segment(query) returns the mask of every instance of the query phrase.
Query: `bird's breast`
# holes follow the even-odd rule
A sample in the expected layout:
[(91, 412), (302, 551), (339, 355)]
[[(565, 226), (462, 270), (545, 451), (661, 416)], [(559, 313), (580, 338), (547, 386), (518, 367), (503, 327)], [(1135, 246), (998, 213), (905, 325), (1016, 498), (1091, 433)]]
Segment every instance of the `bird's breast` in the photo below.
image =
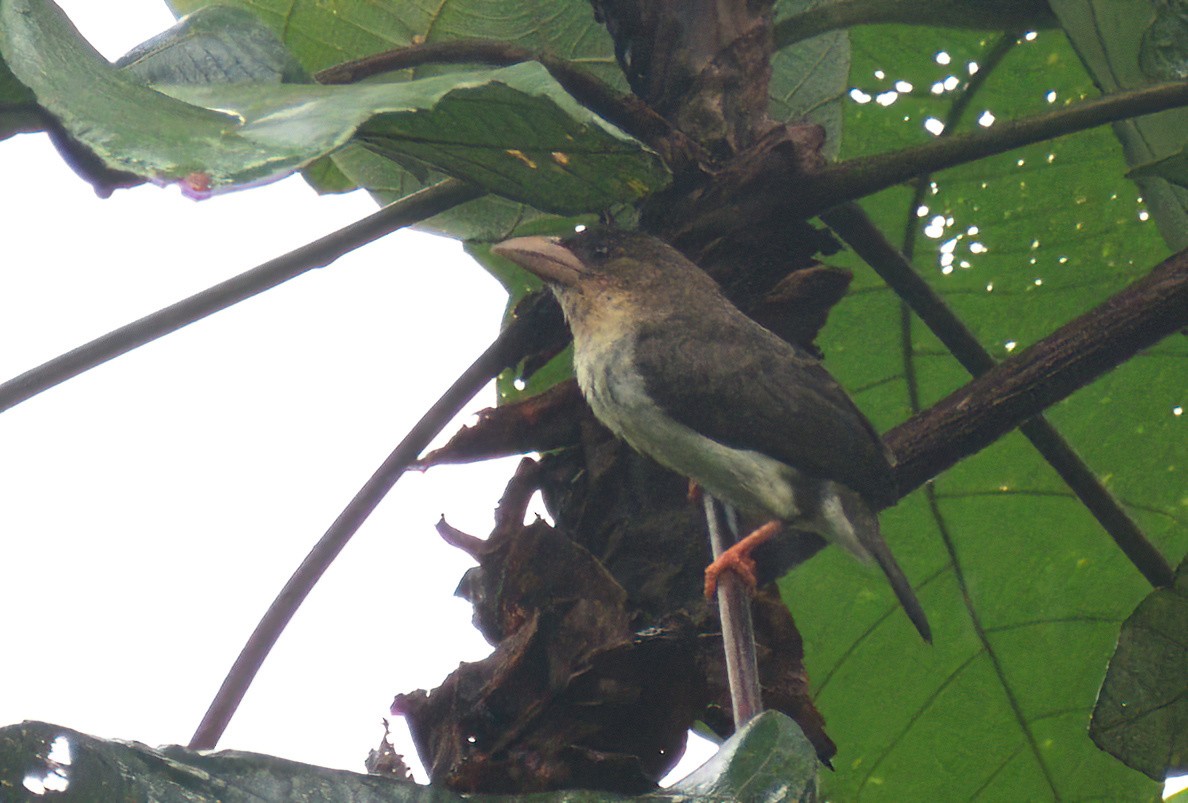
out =
[(646, 392), (646, 385), (634, 359), (634, 343), (631, 338), (607, 338), (575, 343), (574, 364), (578, 382), (596, 417), (613, 432), (633, 447), (665, 466), (698, 482), (713, 495), (741, 509), (789, 520), (796, 519), (800, 512), (796, 489), (800, 477), (795, 469), (761, 453), (726, 446), (680, 423), (662, 409)]

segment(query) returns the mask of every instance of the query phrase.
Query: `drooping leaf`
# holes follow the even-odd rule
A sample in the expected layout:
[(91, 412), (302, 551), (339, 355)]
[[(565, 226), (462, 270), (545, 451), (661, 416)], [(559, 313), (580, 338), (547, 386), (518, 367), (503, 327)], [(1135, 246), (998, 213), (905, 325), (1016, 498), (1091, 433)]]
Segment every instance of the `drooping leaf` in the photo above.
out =
[(561, 212), (583, 211), (638, 197), (664, 184), (667, 173), (657, 157), (571, 100), (539, 64), (528, 63), (482, 73), (455, 74), (405, 83), (326, 87), (309, 85), (170, 85), (170, 98), (115, 70), (81, 40), (60, 11), (41, 0), (8, 0), (3, 7), (0, 50), (16, 75), (75, 138), (91, 149), (109, 167), (163, 182), (184, 181), (197, 191), (213, 190), (277, 179), (345, 145), (355, 134), (542, 210)]
[(0, 59), (0, 141), (17, 133), (39, 130), (41, 126), (37, 116), (35, 100), (31, 92), (14, 77), (4, 61)]
[(448, 174), (471, 181), (503, 197), (521, 201), (543, 211), (571, 214), (636, 199), (666, 184), (668, 174), (659, 159), (630, 138), (574, 103), (540, 64), (529, 62), (481, 73), (453, 74), (401, 83), (344, 86), (216, 87), (163, 86), (161, 90), (198, 106), (232, 111), (245, 121), (236, 134), (279, 152), (326, 154), (343, 146), (353, 136), (378, 149), (424, 162)]
[[(482, 0), (464, 3), (446, 3), (431, 9), (412, 3), (352, 3), (335, 6), (312, 2), (293, 3), (253, 0), (174, 0), (168, 4), (178, 15), (216, 4), (248, 9), (274, 30), (311, 73), (347, 61), (415, 43), (477, 38), (504, 40), (530, 50), (541, 50), (569, 60), (623, 92), (627, 85), (615, 62), (611, 38), (595, 19), (587, 0), (536, 0), (512, 4)], [(548, 217), (543, 212), (505, 198), (486, 196), (438, 216), (420, 228), (460, 239), (492, 242), (524, 232), (523, 226)], [(315, 187), (321, 192), (346, 190), (345, 178), (370, 191), (383, 203), (421, 188), (427, 180), (409, 163), (386, 163), (378, 153), (349, 148), (334, 155), (339, 170), (324, 181), (312, 176)], [(384, 77), (396, 81), (457, 71), (463, 67), (456, 65), (427, 65)]]
[(1188, 773), (1188, 560), (1180, 565), (1174, 587), (1155, 590), (1142, 602), (1124, 624), (1094, 711), (1090, 733), (1095, 743), (1128, 765), (1159, 781), (1167, 777)]
[[(1157, 799), (1159, 787), (1100, 752), (1085, 735), (1089, 714), (1121, 621), (1150, 588), (1069, 490), (1022, 437), (1014, 434), (955, 467), (881, 516), (887, 539), (915, 585), (934, 626), (934, 645), (921, 644), (878, 576), (831, 549), (790, 574), (782, 586), (805, 640), (806, 662), (837, 748), (836, 772), (822, 776), (823, 793), (837, 800), (992, 799), (1100, 798)], [(1167, 251), (1126, 176), (1127, 165), (1110, 131), (1097, 129), (937, 174), (917, 205), (913, 187), (894, 188), (862, 201), (869, 215), (898, 243), (911, 231), (917, 268), (993, 355), (1002, 359), (1104, 300), (1165, 258)], [(1173, 338), (1048, 411), (1052, 420), (1172, 561), (1188, 547), (1181, 496), (1185, 461), (1182, 420), (1173, 414), (1182, 397), (1185, 343)], [(835, 308), (820, 341), (828, 365), (882, 430), (891, 427), (965, 383), (969, 376), (868, 268), (847, 252), (830, 259), (855, 271), (850, 295)], [(946, 120), (953, 98), (999, 35), (884, 27), (853, 32), (855, 99), (847, 103), (842, 157), (880, 152), (927, 140), (926, 119)], [(1096, 93), (1062, 36), (1042, 33), (1017, 45), (985, 84), (962, 122), (968, 128), (1040, 112)]]

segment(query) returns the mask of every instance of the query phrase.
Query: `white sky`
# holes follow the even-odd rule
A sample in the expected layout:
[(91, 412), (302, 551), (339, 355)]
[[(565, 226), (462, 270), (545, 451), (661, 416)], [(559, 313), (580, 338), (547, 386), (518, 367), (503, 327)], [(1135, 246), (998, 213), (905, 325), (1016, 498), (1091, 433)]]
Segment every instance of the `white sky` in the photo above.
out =
[[(186, 743), (257, 619), (314, 542), (411, 425), (497, 332), (504, 292), (452, 242), (403, 232), (90, 372), (0, 415), (0, 606), (18, 643), (0, 671), (0, 724), (39, 718), (98, 735), (156, 743)], [(155, 186), (120, 191), (103, 202), (67, 168), (43, 135), (27, 135), (0, 142), (4, 231), (0, 254), (0, 377), (6, 380), (55, 355), (376, 210), (365, 194), (319, 198), (299, 179), (197, 203)], [(451, 593), (470, 560), (442, 543), (432, 527), (442, 512), (460, 528), (485, 536), (512, 461), (407, 476), (343, 553), (284, 634), (220, 744), (355, 770), (382, 735), (381, 722), (394, 693), (437, 685), (460, 661), (483, 658), (490, 649), (469, 624), (470, 608)], [(61, 3), (109, 59), (173, 23), (161, 0)], [(473, 411), (494, 402), (490, 390), (470, 406)]]

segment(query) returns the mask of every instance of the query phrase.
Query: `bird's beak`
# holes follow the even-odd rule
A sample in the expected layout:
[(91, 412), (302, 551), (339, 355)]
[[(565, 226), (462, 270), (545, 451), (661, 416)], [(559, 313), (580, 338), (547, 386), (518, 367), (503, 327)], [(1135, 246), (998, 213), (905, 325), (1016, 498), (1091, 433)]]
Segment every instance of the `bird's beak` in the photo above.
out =
[(588, 270), (584, 263), (574, 254), (562, 245), (557, 238), (538, 236), (532, 236), (509, 239), (491, 247), (491, 252), (506, 258), (546, 281), (563, 286), (575, 286)]

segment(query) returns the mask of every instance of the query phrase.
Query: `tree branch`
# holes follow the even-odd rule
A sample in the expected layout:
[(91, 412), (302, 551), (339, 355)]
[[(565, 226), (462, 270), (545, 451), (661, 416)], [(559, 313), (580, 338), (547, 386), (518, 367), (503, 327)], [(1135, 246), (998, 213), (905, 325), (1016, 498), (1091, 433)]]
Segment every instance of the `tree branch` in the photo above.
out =
[(836, 163), (804, 177), (799, 183), (795, 205), (804, 214), (817, 214), (823, 209), (885, 189), (923, 174), (952, 167), (1002, 153), (1030, 144), (1051, 139), (1120, 120), (1188, 105), (1188, 80), (1114, 94), (1048, 113), (997, 123), (989, 130), (946, 137), (915, 147)]
[[(752, 601), (744, 580), (734, 571), (722, 573), (718, 581), (717, 596), (729, 690), (731, 698), (734, 727), (736, 731), (764, 710), (763, 706), (757, 658), (755, 633), (751, 610)], [(731, 526), (726, 527), (721, 519), (726, 507), (703, 490), (702, 501), (713, 555), (715, 560), (737, 543), (736, 516), (729, 516)]]
[(368, 216), (337, 231), (113, 331), (53, 359), (0, 385), (0, 413), (46, 390), (105, 362), (311, 270), (328, 265), (345, 254), (396, 230), (421, 221), (480, 196), (484, 191), (454, 179), (448, 179), (399, 200)]
[(1034, 28), (1055, 28), (1058, 23), (1046, 0), (933, 0), (923, 3), (918, 0), (836, 0), (818, 5), (782, 20), (773, 27), (775, 47), (779, 49), (830, 31), (865, 24), (887, 23), (970, 29), (1011, 30)]
[(931, 407), (886, 433), (885, 439), (897, 458), (896, 474), (901, 496), (908, 493), (963, 459), (977, 452), (1025, 421), (1158, 341), (1188, 326), (1188, 249), (1172, 256), (1156, 267), (1150, 274), (1009, 360), (1001, 363)]
[(406, 470), (439, 432), (500, 371), (522, 358), (535, 338), (536, 330), (557, 314), (556, 307), (542, 296), (517, 315), (511, 323), (420, 419), (358, 492), (311, 550), (277, 596), (242, 649), (189, 743), (189, 749), (200, 750), (214, 748), (266, 657), (293, 616), (325, 571)]
[(527, 61), (538, 61), (577, 102), (655, 149), (675, 172), (705, 158), (697, 146), (636, 96), (620, 92), (569, 61), (497, 40), (460, 39), (402, 47), (331, 67), (315, 75), (315, 80), (323, 84), (353, 83), (377, 75), (427, 64), (454, 64), (479, 63), (496, 66), (506, 66)]
[[(906, 258), (883, 235), (857, 204), (850, 203), (820, 216), (910, 307), (973, 376), (978, 377), (993, 369), (996, 363), (972, 333), (942, 299), (914, 270)], [(1169, 586), (1175, 577), (1172, 567), (1108, 490), (1053, 426), (1039, 414), (1023, 422), (1019, 428), (1077, 496), (1149, 582), (1155, 586)]]

